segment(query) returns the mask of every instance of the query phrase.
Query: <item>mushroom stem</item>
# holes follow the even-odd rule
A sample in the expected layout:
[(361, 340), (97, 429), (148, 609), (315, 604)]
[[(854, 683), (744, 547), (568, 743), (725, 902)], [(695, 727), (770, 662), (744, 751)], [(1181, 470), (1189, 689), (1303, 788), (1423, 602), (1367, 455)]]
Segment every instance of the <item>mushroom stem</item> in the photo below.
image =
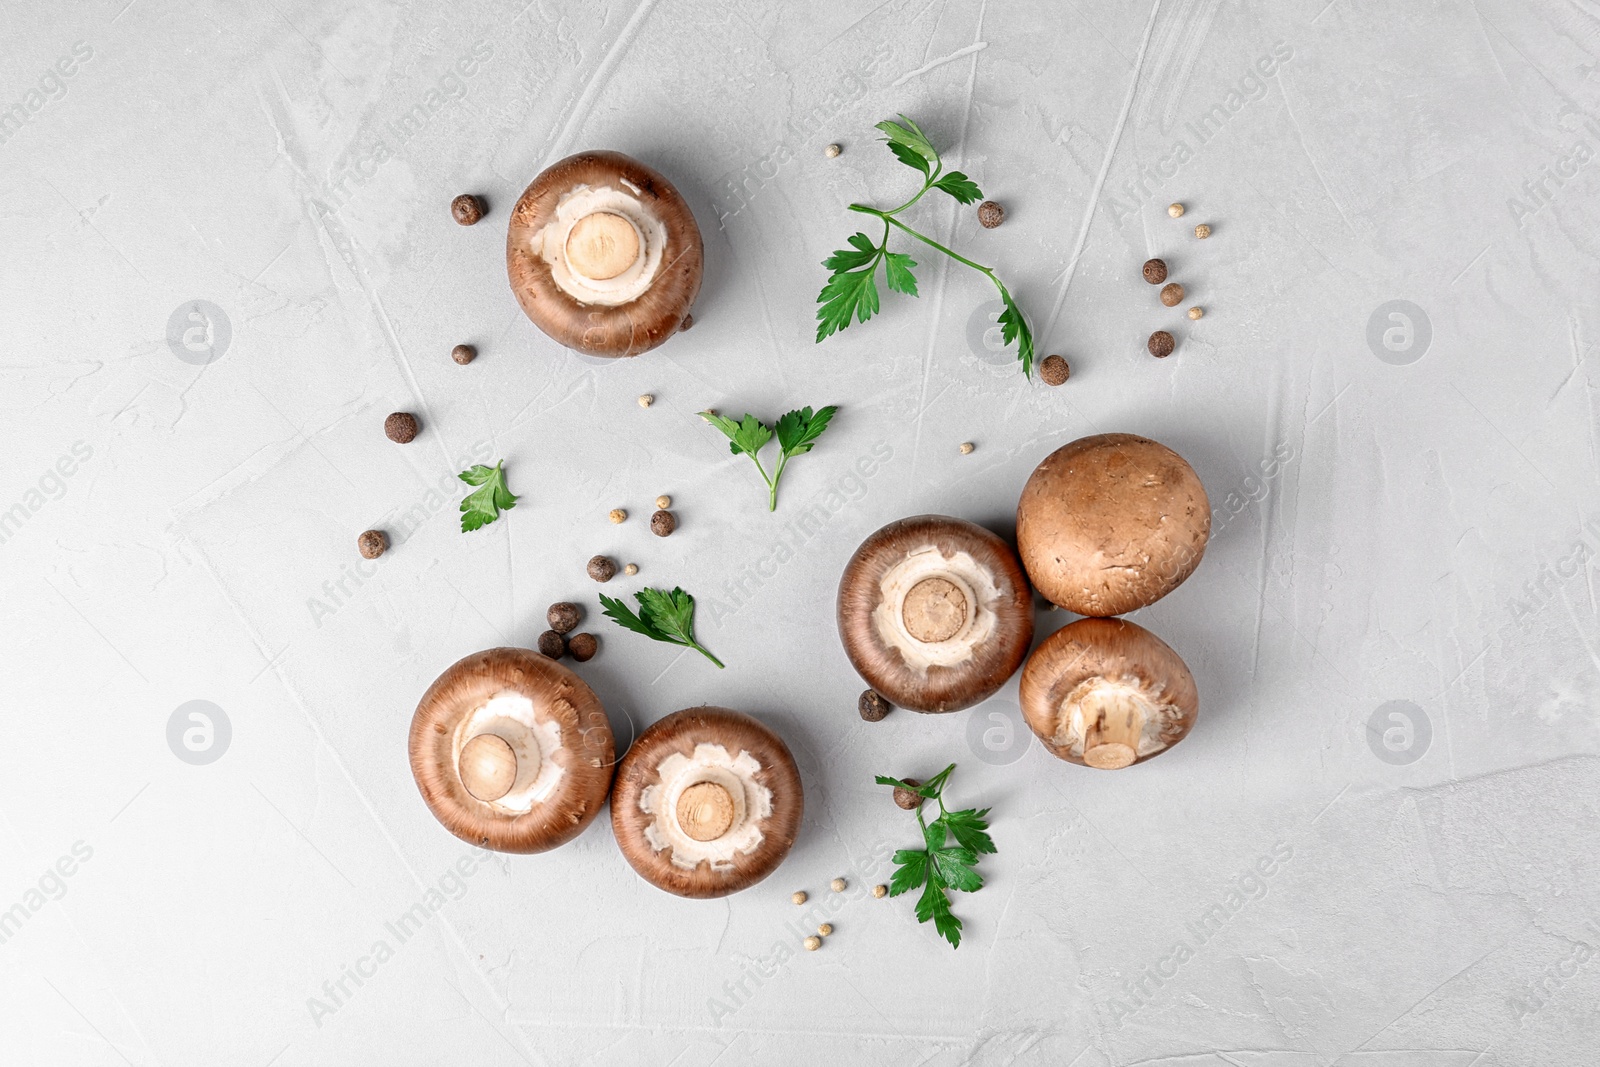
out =
[(1079, 706), (1083, 719), (1083, 760), (1089, 766), (1102, 769), (1120, 769), (1131, 765), (1137, 758), (1144, 725), (1151, 711), (1147, 701), (1129, 687), (1103, 682), (1089, 691), (1080, 701)]
[(564, 248), (569, 268), (582, 277), (596, 281), (609, 280), (622, 274), (640, 258), (642, 246), (637, 229), (629, 220), (613, 212), (597, 211), (578, 219), (570, 231)]
[(697, 841), (714, 841), (725, 835), (732, 826), (735, 810), (732, 797), (725, 786), (715, 782), (703, 781), (687, 787), (680, 796), (676, 808), (678, 822), (685, 834)]
[(463, 786), (476, 799), (488, 803), (501, 799), (511, 790), (517, 775), (517, 760), (513, 749), (507, 741), (491, 732), (472, 737), (462, 748), (458, 763), (458, 770)]

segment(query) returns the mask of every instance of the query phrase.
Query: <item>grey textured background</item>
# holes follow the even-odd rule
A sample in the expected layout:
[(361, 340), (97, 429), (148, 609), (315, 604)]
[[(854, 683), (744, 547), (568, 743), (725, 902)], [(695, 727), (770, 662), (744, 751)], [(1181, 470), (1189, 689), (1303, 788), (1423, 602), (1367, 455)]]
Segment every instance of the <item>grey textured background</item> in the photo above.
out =
[[(1591, 0), (1012, 2), (738, 5), (690, 0), (427, 4), (126, 0), (40, 7), (6, 0), (0, 126), (4, 723), (0, 768), (0, 1061), (22, 1064), (816, 1063), (1426, 1067), (1594, 1064), (1600, 999), (1597, 786), (1596, 177), (1600, 138), (1600, 7)], [(1218, 509), (1211, 551), (1187, 585), (1137, 617), (1188, 659), (1203, 694), (1194, 734), (1163, 758), (1119, 774), (1063, 765), (1015, 732), (1014, 685), (976, 712), (863, 724), (830, 616), (835, 576), (861, 537), (892, 518), (940, 510), (1008, 529), (1022, 480), (1052, 447), (1110, 429), (1157, 437), (1193, 462)], [(585, 667), (623, 737), (675, 708), (710, 701), (757, 712), (790, 740), (809, 793), (802, 840), (775, 877), (725, 902), (680, 902), (638, 880), (601, 823), (555, 854), (476, 861), (428, 816), (405, 766), (405, 732), (418, 695), (443, 666), (481, 646), (532, 642), (550, 600), (596, 601), (581, 564), (597, 551), (640, 563), (639, 582), (680, 584), (701, 597), (701, 634), (727, 671), (596, 621), (602, 654)], [(664, 171), (692, 202), (708, 246), (696, 329), (641, 359), (603, 365), (562, 352), (525, 321), (504, 284), (503, 227), (516, 194), (548, 162), (590, 146), (623, 149)], [(1001, 273), (1074, 377), (1060, 390), (1025, 384), (986, 331), (993, 298), (980, 277), (922, 255), (922, 298), (887, 297), (882, 318), (812, 344), (819, 261), (856, 227), (847, 202), (899, 203), (915, 185), (870, 127), (906, 110), (1010, 215), (998, 231), (930, 196), (915, 219)], [(870, 777), (931, 771), (955, 759), (954, 798), (995, 807), (988, 887), (957, 902), (969, 940), (954, 953), (896, 901), (857, 897), (915, 832)], [(755, 475), (691, 414), (704, 406), (765, 414), (834, 401), (844, 410), (815, 453), (794, 463), (773, 517)], [(450, 476), (476, 454), (505, 459), (520, 506), (482, 533), (459, 533)], [(850, 875), (826, 951), (773, 961), (799, 940), (789, 892)], [(1159, 254), (1209, 314), (1196, 324), (1159, 305), (1137, 268)], [(219, 732), (198, 766), (168, 747), (197, 699)], [(356, 571), (360, 529), (410, 529), (378, 566)], [(661, 542), (640, 521), (659, 492), (673, 495), (682, 528)], [(425, 431), (405, 449), (382, 439), (383, 414), (416, 410)], [(442, 885), (430, 921), (402, 943), (385, 926)], [(445, 208), (463, 190), (489, 198), (486, 222), (459, 229)], [(1181, 342), (1165, 362), (1143, 354), (1144, 336), (1164, 326)], [(465, 369), (446, 354), (464, 340), (483, 353)]]

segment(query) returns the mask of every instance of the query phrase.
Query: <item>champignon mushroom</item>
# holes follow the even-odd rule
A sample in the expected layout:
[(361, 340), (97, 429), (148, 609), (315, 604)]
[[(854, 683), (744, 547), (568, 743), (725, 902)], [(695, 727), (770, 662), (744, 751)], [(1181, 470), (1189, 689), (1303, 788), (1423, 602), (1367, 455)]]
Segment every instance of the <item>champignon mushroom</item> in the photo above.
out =
[(1022, 490), (1017, 516), (1017, 543), (1022, 562), (1034, 586), (1051, 602), (1081, 615), (1105, 617), (1122, 614), (1149, 605), (1176, 588), (1192, 573), (1203, 555), (1210, 532), (1211, 510), (1204, 488), (1191, 466), (1170, 448), (1135, 434), (1111, 433), (1082, 438), (1057, 449), (1035, 469)]
[(1014, 552), (1002, 538), (975, 524), (947, 516), (923, 515), (891, 522), (868, 537), (849, 560), (841, 579), (837, 601), (838, 628), (847, 655), (860, 675), (892, 704), (927, 713), (952, 712), (977, 704), (997, 691), (1021, 665), (1033, 637), (1033, 606), (1027, 580)]
[(548, 167), (527, 188), (511, 213), (507, 242), (507, 263), (512, 290), (525, 313), (542, 331), (561, 344), (592, 356), (629, 357), (656, 347), (684, 327), (702, 282), (703, 242), (691, 210), (671, 183), (651, 168), (618, 152), (597, 151), (574, 154)]
[(587, 684), (566, 667), (529, 649), (495, 648), (469, 655), (445, 670), (424, 694), (411, 723), (409, 746), (411, 768), (422, 797), (433, 814), (451, 833), (472, 844), (505, 852), (530, 853), (550, 850), (577, 836), (600, 812), (608, 793), (615, 761), (613, 734), (599, 700)]
[(1186, 736), (1198, 715), (1198, 695), (1193, 677), (1180, 656), (1154, 634), (1127, 620), (1112, 618), (1085, 618), (1067, 625), (1043, 641), (1022, 670), (1019, 702), (1026, 722), (1051, 753), (1064, 760), (1101, 769), (1118, 769), (1157, 756)]
[(643, 731), (621, 762), (611, 802), (612, 827), (625, 859), (646, 881), (670, 893), (689, 898), (723, 897), (751, 886), (775, 870), (792, 847), (804, 811), (800, 776), (788, 748), (776, 733), (752, 717), (730, 709), (706, 706), (674, 712)]

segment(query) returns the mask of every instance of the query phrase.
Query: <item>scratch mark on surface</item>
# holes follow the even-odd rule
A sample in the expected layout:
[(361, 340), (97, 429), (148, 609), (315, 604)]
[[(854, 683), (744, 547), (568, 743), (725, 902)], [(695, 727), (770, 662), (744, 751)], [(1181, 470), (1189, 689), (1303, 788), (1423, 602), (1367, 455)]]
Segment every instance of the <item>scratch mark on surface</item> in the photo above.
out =
[(1486, 245), (1484, 249), (1473, 258), (1451, 281), (1452, 286), (1464, 276), (1492, 247), (1492, 242), (1490, 245)]
[(1048, 338), (1058, 318), (1075, 273), (1076, 267), (1086, 246), (1091, 225), (1111, 164), (1137, 95), (1140, 76), (1160, 9), (1161, 0), (1155, 0), (1134, 63), (1127, 92), (1086, 207), (1074, 251), (1063, 273), (1061, 284), (1045, 327), (1040, 333), (1040, 338)]
[(616, 64), (627, 50), (640, 25), (658, 0), (642, 0), (620, 32), (617, 38), (585, 85), (546, 156), (545, 166), (562, 156), (577, 128), (591, 109), (595, 98), (603, 88)]
[(987, 48), (987, 42), (977, 41), (943, 57), (933, 60), (903, 74), (891, 83), (891, 87), (899, 87), (912, 79), (938, 67), (968, 55), (974, 54)]

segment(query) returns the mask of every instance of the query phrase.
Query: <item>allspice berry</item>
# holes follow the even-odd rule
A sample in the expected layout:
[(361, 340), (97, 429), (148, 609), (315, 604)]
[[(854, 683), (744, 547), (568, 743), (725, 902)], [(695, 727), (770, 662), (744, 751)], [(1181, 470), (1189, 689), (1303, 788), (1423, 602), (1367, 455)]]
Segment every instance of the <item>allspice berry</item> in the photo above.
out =
[(1164, 358), (1172, 354), (1175, 348), (1175, 340), (1172, 334), (1166, 331), (1156, 331), (1150, 335), (1147, 345), (1150, 354), (1158, 358)]
[(482, 219), (485, 213), (482, 201), (476, 196), (469, 194), (463, 194), (455, 197), (451, 202), (451, 213), (453, 217), (460, 225), (467, 226), (473, 225)]
[(1160, 297), (1162, 304), (1168, 307), (1175, 307), (1182, 301), (1185, 292), (1181, 283), (1173, 282), (1161, 288)]
[(413, 414), (406, 412), (395, 412), (387, 416), (384, 426), (385, 434), (392, 442), (404, 444), (413, 441), (418, 434), (418, 423), (416, 418)]
[(614, 561), (603, 555), (596, 555), (589, 560), (586, 568), (589, 576), (594, 580), (601, 583), (607, 582), (616, 574), (617, 566)]
[(858, 711), (862, 719), (869, 722), (878, 722), (885, 718), (892, 709), (892, 705), (879, 693), (875, 689), (868, 688), (863, 692), (858, 700)]
[(574, 635), (567, 640), (567, 651), (576, 662), (586, 662), (594, 656), (598, 649), (598, 640), (593, 634), (582, 632)]
[(477, 352), (475, 347), (467, 344), (458, 344), (451, 349), (451, 359), (458, 364), (464, 366), (471, 363), (475, 359)]
[(666, 510), (657, 510), (652, 516), (650, 526), (652, 533), (660, 537), (667, 537), (675, 531), (677, 524), (673, 513)]
[(979, 222), (985, 228), (996, 228), (1004, 221), (1005, 211), (1002, 205), (992, 200), (986, 200), (979, 205), (977, 212)]
[(376, 559), (383, 555), (388, 546), (386, 535), (382, 532), (377, 530), (366, 530), (358, 536), (358, 549), (362, 557), (369, 560)]
[[(924, 798), (919, 794), (908, 789), (896, 787), (893, 795), (895, 804), (905, 810), (915, 810), (922, 805)], [(916, 786), (921, 784), (920, 780), (913, 778), (901, 779), (909, 785)]]
[(1206, 239), (1211, 235), (1212, 229), (1208, 224), (1200, 224), (1195, 227), (1195, 236), (1199, 239)]
[(1185, 212), (1185, 207), (1182, 203), (1174, 202), (1167, 209), (1170, 217), (1175, 218), (1181, 217)]
[(1192, 320), (1197, 320), (1203, 317), (1204, 313), (1204, 309), (1199, 306), (1194, 306), (1188, 309), (1188, 317)]
[(567, 649), (566, 639), (559, 633), (553, 630), (548, 630), (541, 633), (538, 639), (537, 646), (540, 653), (549, 658), (555, 660), (561, 659)]
[(1039, 369), (1041, 378), (1047, 385), (1058, 386), (1066, 382), (1070, 374), (1070, 367), (1068, 361), (1063, 357), (1057, 354), (1052, 354), (1042, 361)]
[(569, 602), (559, 602), (551, 605), (547, 610), (547, 622), (551, 630), (564, 635), (576, 628), (582, 617), (582, 609), (576, 604)]
[(1152, 258), (1144, 263), (1142, 269), (1144, 280), (1148, 283), (1153, 285), (1160, 284), (1165, 281), (1168, 275), (1168, 269), (1163, 260), (1158, 258)]

